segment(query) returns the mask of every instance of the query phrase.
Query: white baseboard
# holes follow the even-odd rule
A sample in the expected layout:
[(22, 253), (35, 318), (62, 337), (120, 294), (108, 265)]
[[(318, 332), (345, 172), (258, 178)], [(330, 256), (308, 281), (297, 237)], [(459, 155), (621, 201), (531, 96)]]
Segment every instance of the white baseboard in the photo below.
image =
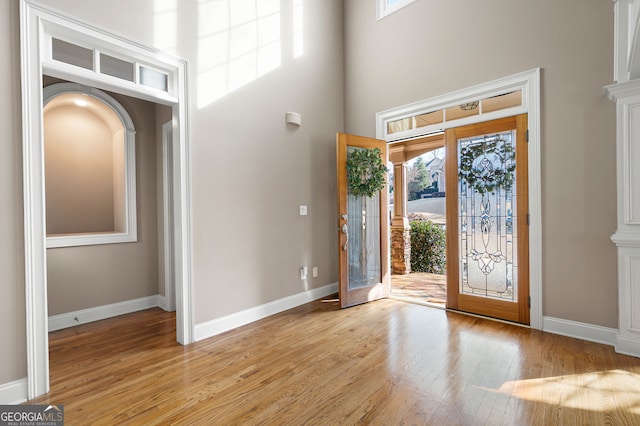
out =
[(310, 290), (280, 299), (235, 313), (200, 324), (196, 324), (194, 332), (195, 341), (199, 341), (267, 317), (335, 293), (338, 291), (338, 283), (333, 283), (322, 287)]
[(80, 310), (73, 312), (50, 316), (48, 319), (48, 331), (54, 331), (78, 325), (101, 320), (138, 311), (155, 307), (160, 307), (164, 297), (159, 295), (155, 295), (97, 307)]
[(585, 323), (545, 316), (543, 319), (543, 331), (551, 333), (598, 343), (615, 346), (617, 339), (617, 329), (609, 328)]
[(5, 383), (0, 385), (0, 405), (11, 405), (20, 404), (27, 401), (28, 397), (28, 391), (27, 378), (23, 378), (12, 382)]
[(622, 354), (636, 357), (640, 357), (640, 342), (636, 339), (631, 339), (623, 336), (617, 335), (617, 341), (615, 347), (616, 352)]
[(157, 306), (166, 311), (169, 312), (167, 301), (166, 297), (162, 295), (156, 295), (158, 301), (158, 305)]

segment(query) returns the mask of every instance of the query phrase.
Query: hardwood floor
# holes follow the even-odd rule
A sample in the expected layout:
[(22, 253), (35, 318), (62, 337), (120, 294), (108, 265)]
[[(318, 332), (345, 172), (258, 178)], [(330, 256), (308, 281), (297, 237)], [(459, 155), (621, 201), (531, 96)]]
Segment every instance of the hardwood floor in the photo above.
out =
[(317, 301), (186, 347), (175, 343), (174, 315), (155, 309), (50, 333), (51, 393), (28, 402), (32, 404), (64, 404), (66, 425), (164, 424), (197, 425), (264, 424), (340, 424), (527, 425), (640, 424), (640, 359), (615, 354), (613, 348), (515, 326), (388, 299), (340, 310), (336, 301)]

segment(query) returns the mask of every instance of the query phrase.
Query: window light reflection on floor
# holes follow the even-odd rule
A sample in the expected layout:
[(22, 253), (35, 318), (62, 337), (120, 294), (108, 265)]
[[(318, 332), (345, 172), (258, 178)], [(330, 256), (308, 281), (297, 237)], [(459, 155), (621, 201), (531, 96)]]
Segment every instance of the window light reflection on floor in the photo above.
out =
[(549, 404), (581, 410), (599, 411), (603, 412), (608, 410), (611, 406), (611, 401), (615, 400), (615, 405), (619, 407), (625, 407), (629, 413), (640, 415), (640, 372), (633, 372), (622, 370), (610, 370), (558, 376), (519, 380), (506, 382), (497, 389), (483, 388), (488, 391), (514, 396), (521, 399)]

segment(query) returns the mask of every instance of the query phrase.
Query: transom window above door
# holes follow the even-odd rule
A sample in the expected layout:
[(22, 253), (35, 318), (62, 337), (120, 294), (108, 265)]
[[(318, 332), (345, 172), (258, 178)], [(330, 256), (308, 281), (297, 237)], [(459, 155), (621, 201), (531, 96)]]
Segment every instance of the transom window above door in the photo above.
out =
[(168, 74), (141, 64), (133, 60), (118, 58), (92, 48), (87, 48), (71, 42), (51, 37), (50, 42), (51, 55), (50, 59), (60, 64), (65, 64), (83, 68), (103, 75), (117, 78), (164, 92), (169, 92)]
[(428, 127), (437, 129), (445, 123), (450, 123), (465, 118), (475, 116), (480, 116), (494, 112), (514, 109), (522, 106), (523, 102), (522, 90), (516, 90), (504, 93), (494, 94), (481, 99), (476, 99), (453, 105), (448, 105), (433, 111), (423, 112), (394, 120), (386, 122), (386, 135), (396, 137), (395, 134)]

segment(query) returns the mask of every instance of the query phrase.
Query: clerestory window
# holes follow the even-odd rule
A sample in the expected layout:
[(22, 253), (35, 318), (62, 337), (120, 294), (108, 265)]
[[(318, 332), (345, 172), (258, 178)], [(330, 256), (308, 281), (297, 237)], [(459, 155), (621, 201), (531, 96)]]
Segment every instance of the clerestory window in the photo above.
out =
[(416, 0), (377, 0), (377, 16), (379, 20), (401, 9), (414, 2)]

